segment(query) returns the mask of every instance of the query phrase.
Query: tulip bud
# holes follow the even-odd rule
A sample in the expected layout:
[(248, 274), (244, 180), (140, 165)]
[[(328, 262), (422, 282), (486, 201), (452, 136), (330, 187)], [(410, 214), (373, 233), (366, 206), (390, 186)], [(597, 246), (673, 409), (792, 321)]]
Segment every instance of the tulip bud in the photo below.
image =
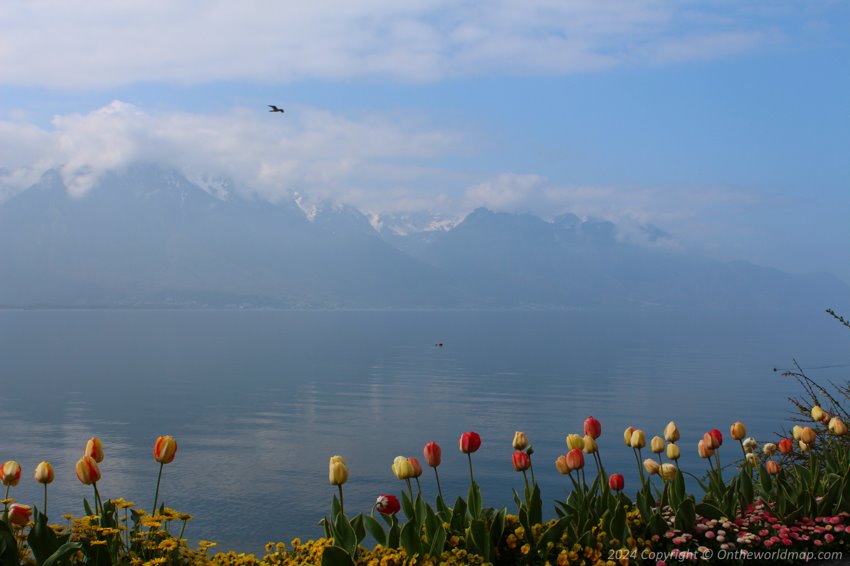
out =
[(630, 446), (633, 448), (642, 448), (646, 446), (646, 439), (643, 431), (637, 428), (632, 434), (630, 440)]
[(411, 477), (418, 478), (423, 474), (421, 465), (416, 457), (409, 457), (408, 460), (413, 470), (413, 476)]
[(441, 462), (441, 448), (436, 442), (430, 441), (424, 446), (423, 453), (427, 465), (435, 468), (439, 466)]
[(598, 420), (591, 416), (589, 416), (584, 422), (584, 430), (585, 436), (591, 436), (594, 440), (600, 437), (602, 430), (601, 428), (601, 424)]
[(777, 449), (777, 445), (773, 443), (766, 443), (763, 447), (763, 452), (767, 457), (771, 457), (776, 453)]
[(801, 431), (799, 440), (807, 444), (813, 444), (816, 438), (816, 434), (815, 430), (810, 427), (803, 427)]
[(388, 515), (393, 515), (400, 511), (401, 508), (399, 500), (393, 495), (389, 494), (382, 494), (378, 496), (375, 505), (375, 509), (379, 511), (381, 514)]
[(582, 450), (584, 446), (584, 441), (582, 436), (577, 434), (568, 434), (566, 440), (567, 446), (571, 449), (577, 449)]
[(646, 471), (651, 475), (657, 474), (660, 470), (660, 466), (659, 462), (650, 458), (644, 459), (643, 465)]
[(745, 438), (746, 434), (746, 429), (744, 424), (738, 421), (731, 425), (730, 430), (730, 436), (735, 440), (741, 440)]
[(83, 456), (76, 464), (76, 474), (80, 482), (86, 485), (91, 485), (100, 480), (101, 474), (96, 461), (91, 456)]
[(811, 444), (807, 443), (802, 440), (800, 440), (799, 442), (798, 440), (798, 445), (801, 452), (805, 452), (810, 451), (812, 447)]
[(820, 422), (824, 419), (825, 413), (821, 407), (816, 404), (811, 410), (811, 416), (814, 421)]
[(664, 439), (658, 436), (654, 436), (651, 440), (650, 445), (652, 452), (658, 454), (665, 450), (665, 446)]
[(746, 453), (745, 456), (746, 461), (749, 466), (753, 467), (757, 466), (759, 461), (758, 458), (755, 453)]
[(624, 432), (624, 437), (623, 435), (625, 445), (631, 447), (631, 437), (633, 433), (636, 429), (632, 427), (628, 427)]
[(716, 449), (721, 446), (723, 441), (722, 434), (718, 429), (713, 429), (706, 434), (711, 436), (712, 440), (711, 448)]
[(162, 464), (167, 464), (172, 462), (176, 456), (177, 444), (172, 436), (159, 436), (154, 444), (153, 454), (156, 461)]
[(800, 439), (800, 434), (803, 428), (799, 425), (795, 425), (792, 429), (792, 435), (795, 441)]
[(50, 463), (46, 461), (42, 461), (35, 469), (34, 477), (37, 482), (41, 483), (46, 485), (51, 483), (54, 479), (54, 472), (53, 468)]
[(88, 440), (85, 448), (84, 455), (92, 458), (97, 463), (103, 462), (104, 454), (101, 440), (97, 437), (93, 437)]
[(707, 446), (704, 438), (698, 442), (698, 453), (701, 458), (708, 458), (714, 454), (714, 450)]
[(461, 452), (467, 454), (476, 452), (480, 448), (481, 440), (479, 433), (469, 431), (471, 432), (464, 432), (459, 440), (459, 448)]
[(329, 465), (329, 480), (331, 485), (342, 485), (347, 482), (349, 472), (345, 461), (343, 457), (339, 455), (335, 455), (330, 458)]
[(568, 466), (570, 471), (575, 470), (582, 469), (584, 466), (584, 459), (582, 451), (580, 449), (574, 448), (567, 453), (566, 457)]
[(512, 445), (515, 450), (525, 450), (529, 443), (529, 440), (525, 432), (517, 431), (516, 430)]
[(405, 480), (414, 477), (414, 470), (413, 466), (407, 457), (401, 456), (397, 456), (394, 460), (392, 466), (392, 470), (395, 476), (400, 480)]
[(757, 442), (754, 438), (750, 437), (741, 442), (745, 452), (750, 453), (754, 452), (757, 448)]
[(837, 416), (832, 418), (829, 422), (828, 427), (830, 431), (834, 434), (838, 436), (842, 436), (848, 434), (848, 426)]
[(614, 473), (609, 476), (609, 488), (618, 492), (624, 489), (624, 476), (618, 473)]
[(583, 447), (582, 449), (585, 454), (592, 454), (598, 452), (598, 446), (594, 438), (590, 435), (586, 435), (583, 439)]
[(666, 452), (667, 458), (674, 461), (680, 459), (680, 450), (677, 444), (671, 443), (666, 446)]
[(4, 486), (16, 486), (20, 480), (21, 474), (21, 467), (17, 462), (9, 460), (3, 463), (0, 467), (0, 477)]
[(20, 526), (25, 526), (30, 522), (32, 513), (32, 506), (14, 503), (9, 506), (8, 511), (8, 519), (10, 523)]
[(676, 466), (672, 464), (668, 463), (661, 464), (659, 473), (660, 473), (662, 480), (667, 481), (673, 480), (676, 478), (677, 470)]
[(774, 476), (780, 473), (781, 468), (780, 463), (774, 460), (768, 460), (765, 465), (767, 473)]
[(791, 438), (782, 438), (777, 444), (778, 449), (781, 454), (786, 455), (793, 452), (793, 442)]
[(530, 456), (526, 452), (518, 450), (513, 453), (512, 460), (513, 466), (515, 471), (519, 472), (527, 470), (530, 468), (531, 464)]
[(561, 455), (556, 459), (555, 464), (557, 469), (560, 474), (565, 475), (571, 471), (568, 464), (566, 455)]
[(664, 437), (667, 442), (677, 442), (680, 438), (680, 433), (678, 427), (674, 421), (670, 421), (666, 426), (664, 430)]

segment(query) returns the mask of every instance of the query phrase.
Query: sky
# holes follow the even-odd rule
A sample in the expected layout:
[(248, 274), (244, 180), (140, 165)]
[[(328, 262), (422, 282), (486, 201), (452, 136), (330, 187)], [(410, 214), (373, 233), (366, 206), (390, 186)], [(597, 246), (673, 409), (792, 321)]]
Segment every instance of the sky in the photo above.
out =
[[(566, 212), (630, 223), (652, 223), (669, 233), (674, 246), (724, 260), (742, 259), (794, 272), (830, 272), (850, 283), (850, 4), (846, 1), (764, 1), (548, 0), (470, 2), (365, 0), (358, 2), (327, 0), (299, 4), (276, 1), (170, 0), (4, 0), (0, 6), (0, 203), (31, 186), (47, 169), (60, 169), (72, 198), (84, 198), (102, 173), (137, 162), (158, 162), (179, 168), (194, 180), (228, 177), (242, 195), (277, 202), (297, 193), (307, 200), (344, 202), (371, 213), (407, 215), (426, 212), (458, 218), (479, 206), (551, 217)], [(280, 105), (286, 113), (269, 113), (267, 104)]]

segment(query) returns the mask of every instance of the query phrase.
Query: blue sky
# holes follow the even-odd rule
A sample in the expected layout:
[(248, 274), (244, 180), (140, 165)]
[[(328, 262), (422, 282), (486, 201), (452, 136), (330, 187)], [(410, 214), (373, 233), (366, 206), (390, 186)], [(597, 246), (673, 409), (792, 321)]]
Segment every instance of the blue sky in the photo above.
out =
[[(829, 271), (850, 282), (850, 5), (846, 2), (664, 2), (660, 1), (528, 2), (315, 2), (307, 7), (263, 0), (252, 2), (88, 1), (84, 3), (11, 0), (0, 11), (0, 201), (25, 188), (47, 168), (60, 168), (73, 195), (83, 197), (101, 173), (138, 160), (167, 162), (197, 179), (221, 175), (234, 179), (239, 191), (270, 200), (290, 198), (295, 191), (308, 200), (337, 199), (373, 213), (414, 214), (425, 210), (456, 218), (477, 206), (549, 216), (568, 211), (623, 222), (651, 222), (672, 234), (674, 246), (723, 259), (744, 259), (792, 271)], [(268, 102), (285, 106), (286, 115), (267, 113)]]

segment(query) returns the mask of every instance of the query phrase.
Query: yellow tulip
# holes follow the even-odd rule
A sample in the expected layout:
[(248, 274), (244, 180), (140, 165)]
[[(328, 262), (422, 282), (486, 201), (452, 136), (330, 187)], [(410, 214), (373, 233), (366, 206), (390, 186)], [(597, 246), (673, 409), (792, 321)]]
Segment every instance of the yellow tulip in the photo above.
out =
[(331, 485), (343, 485), (347, 481), (349, 473), (346, 463), (343, 457), (339, 455), (335, 455), (330, 458), (329, 465), (329, 480)]
[(674, 461), (679, 459), (680, 455), (680, 451), (679, 446), (673, 443), (669, 443), (666, 448), (666, 452), (667, 458)]
[(529, 440), (525, 432), (517, 431), (515, 434), (513, 442), (513, 448), (516, 450), (524, 451), (529, 444)]
[(585, 454), (595, 454), (598, 450), (598, 446), (595, 440), (590, 434), (584, 436), (583, 443), (583, 447), (582, 449)]
[(799, 440), (807, 444), (812, 444), (816, 438), (816, 434), (815, 430), (810, 427), (803, 427), (801, 431)]
[(21, 472), (21, 467), (17, 462), (9, 460), (3, 463), (0, 467), (0, 477), (4, 486), (16, 486), (20, 480)]
[(709, 446), (706, 445), (704, 439), (700, 439), (698, 443), (698, 453), (701, 458), (708, 458), (714, 454), (714, 450)]
[(80, 482), (86, 485), (91, 485), (100, 480), (101, 476), (99, 468), (95, 459), (89, 456), (84, 456), (79, 459), (76, 465), (76, 474)]
[(776, 453), (777, 449), (777, 445), (774, 443), (767, 443), (762, 447), (763, 452), (767, 457), (771, 457)]
[(677, 442), (680, 438), (680, 433), (678, 427), (674, 421), (670, 421), (666, 426), (664, 430), (664, 437), (667, 442)]
[(567, 446), (571, 449), (577, 449), (582, 450), (584, 446), (584, 440), (582, 436), (578, 434), (568, 434), (566, 440)]
[(744, 424), (738, 421), (731, 425), (730, 430), (730, 436), (735, 440), (743, 440), (746, 435), (746, 429)]
[(43, 461), (35, 467), (34, 477), (37, 482), (46, 485), (51, 483), (54, 479), (54, 470), (50, 463), (46, 461)]
[(829, 422), (828, 427), (830, 431), (834, 434), (838, 436), (842, 436), (848, 434), (848, 426), (837, 416), (832, 418)]
[(631, 445), (631, 437), (633, 433), (636, 430), (632, 427), (628, 427), (624, 432), (624, 437), (623, 435), (625, 445), (630, 447)]
[(556, 467), (560, 474), (565, 475), (570, 473), (570, 468), (567, 459), (566, 455), (561, 455), (556, 459), (555, 463)]
[(675, 465), (669, 463), (665, 463), (660, 465), (660, 474), (663, 480), (668, 481), (672, 480), (676, 478), (677, 469)]
[(154, 444), (153, 454), (156, 461), (162, 464), (167, 464), (172, 462), (176, 454), (177, 444), (172, 436), (159, 436)]
[(824, 418), (825, 414), (826, 414), (820, 406), (816, 405), (811, 409), (810, 413), (813, 420), (817, 422), (821, 422)]
[(101, 440), (97, 437), (93, 437), (88, 440), (85, 448), (84, 455), (92, 458), (97, 463), (101, 463), (104, 458), (103, 446)]
[(404, 480), (415, 477), (415, 471), (413, 466), (407, 457), (401, 456), (397, 456), (394, 460), (392, 466), (392, 470), (395, 476), (400, 480)]
[(658, 436), (654, 436), (651, 440), (650, 445), (652, 452), (658, 454), (665, 450), (665, 446), (664, 439)]
[(800, 438), (800, 434), (803, 428), (799, 425), (795, 425), (792, 429), (792, 435), (795, 440), (799, 440)]
[(647, 472), (651, 475), (657, 474), (660, 470), (660, 466), (659, 462), (650, 458), (644, 459), (643, 465)]
[(645, 435), (643, 431), (637, 428), (632, 434), (630, 440), (630, 446), (633, 448), (642, 448), (646, 446), (646, 440)]

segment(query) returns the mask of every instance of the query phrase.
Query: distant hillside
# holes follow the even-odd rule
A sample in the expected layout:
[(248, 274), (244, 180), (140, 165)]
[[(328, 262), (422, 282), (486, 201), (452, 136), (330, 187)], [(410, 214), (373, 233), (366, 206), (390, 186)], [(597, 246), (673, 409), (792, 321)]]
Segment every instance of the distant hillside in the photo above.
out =
[(655, 306), (727, 308), (824, 308), (848, 303), (849, 286), (828, 275), (792, 275), (742, 262), (724, 263), (674, 252), (660, 244), (667, 236), (660, 228), (644, 225), (644, 243), (621, 242), (615, 224), (566, 214), (549, 222), (534, 216), (497, 213), (479, 208), (458, 224), (429, 222), (426, 218), (405, 219), (392, 228), (376, 224), (355, 208), (330, 204), (306, 214), (294, 201), (278, 204), (210, 194), (176, 171), (141, 165), (105, 177), (84, 198), (70, 198), (58, 174), (49, 173), (36, 185), (0, 205), (0, 306), (29, 307), (37, 306), (262, 307), (285, 308), (643, 308)]

